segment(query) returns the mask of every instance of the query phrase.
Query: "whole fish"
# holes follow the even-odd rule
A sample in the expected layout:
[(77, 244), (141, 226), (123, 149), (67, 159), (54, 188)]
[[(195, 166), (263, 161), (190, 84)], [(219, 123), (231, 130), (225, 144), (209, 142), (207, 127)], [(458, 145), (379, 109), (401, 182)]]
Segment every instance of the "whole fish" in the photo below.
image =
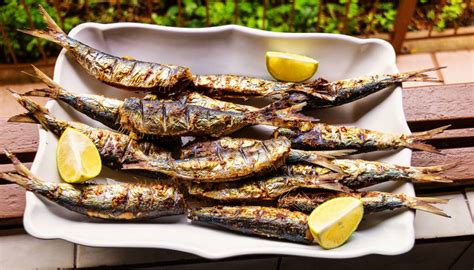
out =
[(300, 212), (294, 212), (286, 209), (269, 207), (255, 206), (218, 206), (214, 207), (206, 207), (194, 209), (190, 209), (188, 213), (188, 217), (192, 222), (196, 222), (204, 224), (213, 225), (233, 231), (249, 235), (256, 235), (266, 237), (276, 238), (300, 243), (311, 244), (314, 240), (310, 232), (307, 224), (308, 216)]
[[(455, 166), (455, 164), (442, 165), (427, 167), (417, 167), (403, 166), (373, 161), (342, 159), (334, 159), (329, 161), (337, 166), (344, 175), (346, 176), (338, 182), (352, 189), (357, 189), (377, 184), (382, 182), (391, 181), (433, 182), (450, 183), (453, 181), (441, 176), (434, 174)], [(284, 167), (287, 175), (321, 175), (329, 173), (334, 173), (330, 169), (318, 166), (303, 164), (292, 164)]]
[(112, 128), (134, 133), (140, 136), (151, 135), (160, 137), (179, 136), (202, 136), (219, 137), (229, 134), (246, 126), (259, 124), (283, 127), (290, 127), (301, 121), (314, 121), (314, 119), (294, 113), (305, 105), (301, 104), (276, 111), (271, 104), (256, 111), (240, 112), (228, 110), (224, 111), (183, 103), (183, 100), (174, 101), (168, 100), (158, 100), (150, 97), (143, 99), (133, 97), (121, 100), (95, 95), (75, 94), (68, 92), (45, 75), (39, 69), (35, 68), (36, 76), (48, 85), (48, 88), (31, 90), (23, 95), (30, 96), (41, 96), (61, 100), (80, 112)]
[(192, 82), (192, 75), (189, 68), (175, 65), (168, 65), (135, 60), (124, 57), (119, 57), (111, 55), (93, 48), (74, 39), (65, 34), (47, 13), (42, 6), (39, 6), (39, 10), (47, 25), (46, 30), (18, 30), (24, 33), (51, 41), (59, 45), (68, 51), (81, 66), (91, 75), (97, 79), (105, 83), (125, 89), (133, 90), (154, 91), (166, 94), (174, 94), (178, 93)]
[(103, 164), (116, 169), (121, 169), (124, 164), (129, 163), (135, 163), (150, 160), (172, 160), (171, 152), (167, 151), (155, 143), (142, 140), (136, 140), (127, 135), (105, 129), (91, 127), (81, 123), (75, 122), (71, 122), (58, 119), (51, 115), (47, 109), (28, 98), (22, 96), (10, 90), (12, 95), (16, 100), (20, 104), (28, 111), (28, 113), (11, 117), (8, 121), (13, 122), (38, 123), (42, 125), (47, 130), (49, 130), (59, 137), (69, 127), (74, 128), (88, 137), (93, 141), (99, 152)]
[(292, 176), (282, 175), (274, 175), (258, 177), (244, 181), (217, 183), (189, 183), (187, 187), (188, 194), (204, 198), (216, 200), (223, 202), (230, 201), (236, 201), (273, 200), (288, 192), (300, 188), (327, 189), (347, 192), (351, 190), (337, 182), (342, 179), (343, 175), (335, 173), (318, 176), (310, 176), (296, 175)]
[(195, 75), (193, 79), (193, 83), (196, 90), (204, 92), (208, 95), (219, 97), (274, 96), (277, 98), (277, 107), (281, 108), (305, 102), (308, 108), (315, 109), (337, 106), (357, 100), (391, 86), (408, 81), (433, 82), (443, 82), (435, 78), (434, 79), (423, 73), (440, 69), (439, 67), (409, 72), (394, 74), (382, 74), (329, 82), (321, 78), (312, 82), (304, 83), (294, 83), (273, 81), (244, 76), (232, 75)]
[(136, 184), (114, 184), (110, 185), (96, 184), (79, 184), (55, 183), (45, 182), (36, 177), (23, 165), (19, 161), (14, 155), (7, 151), (4, 152), (12, 161), (18, 173), (0, 173), (0, 178), (18, 184), (26, 189), (44, 197), (53, 202), (72, 211), (91, 217), (106, 219), (126, 220), (149, 219), (165, 216), (183, 214), (185, 209), (185, 202), (182, 194), (174, 187), (163, 184), (142, 185)]
[(294, 148), (310, 150), (324, 150), (353, 149), (359, 152), (366, 152), (382, 150), (396, 150), (404, 148), (414, 149), (437, 153), (439, 152), (432, 146), (422, 142), (431, 138), (435, 135), (443, 132), (449, 125), (427, 131), (410, 134), (395, 134), (353, 127), (340, 127), (319, 123), (300, 123), (300, 125), (290, 128), (279, 128), (275, 130), (274, 137), (284, 136), (290, 139)]
[(365, 213), (370, 213), (396, 209), (399, 208), (406, 208), (424, 211), (438, 215), (448, 217), (450, 217), (437, 207), (432, 206), (432, 204), (443, 204), (449, 201), (445, 199), (426, 197), (411, 197), (404, 194), (395, 194), (391, 193), (374, 191), (366, 192), (344, 192), (322, 191), (305, 191), (303, 192), (291, 192), (281, 197), (278, 201), (278, 207), (280, 207), (303, 212), (308, 214), (312, 212), (314, 208), (331, 199), (341, 197), (351, 197), (360, 199), (363, 202)]
[[(396, 74), (380, 74), (330, 82), (323, 79), (319, 79), (312, 84), (313, 88), (301, 88), (288, 90), (284, 96), (278, 102), (280, 105), (275, 107), (286, 107), (292, 104), (298, 104), (302, 102), (306, 102), (307, 108), (316, 109), (331, 107), (342, 105), (362, 98), (391, 86), (410, 81), (417, 82), (444, 82), (436, 78), (429, 77), (425, 72), (435, 71), (445, 67), (437, 67), (409, 72), (405, 72)], [(323, 94), (331, 97), (331, 99), (324, 99), (319, 96)]]

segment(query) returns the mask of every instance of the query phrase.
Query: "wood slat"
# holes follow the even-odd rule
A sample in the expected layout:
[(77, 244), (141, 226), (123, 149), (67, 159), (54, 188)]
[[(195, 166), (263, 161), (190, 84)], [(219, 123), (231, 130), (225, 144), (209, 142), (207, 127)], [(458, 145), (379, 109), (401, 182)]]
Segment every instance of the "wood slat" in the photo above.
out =
[(403, 94), (403, 102), (406, 118), (412, 131), (419, 131), (434, 128), (442, 125), (451, 124), (453, 128), (470, 128), (474, 127), (474, 83), (468, 83), (464, 84), (459, 84), (439, 85), (405, 88)]
[(3, 118), (0, 121), (0, 149), (4, 149), (6, 148), (15, 153), (34, 153), (37, 151), (39, 138), (38, 125), (32, 124), (17, 123), (13, 123), (7, 122), (7, 119)]
[(450, 164), (455, 163), (458, 165), (440, 174), (453, 180), (455, 182), (448, 184), (443, 184), (421, 183), (417, 184), (417, 189), (451, 187), (463, 185), (469, 185), (474, 184), (474, 147), (470, 147), (468, 148), (445, 149), (441, 150), (442, 155), (425, 152), (414, 152), (412, 156), (412, 166), (430, 166), (442, 164)]
[(10, 219), (8, 220), (14, 219), (21, 218), (23, 215), (25, 207), (25, 189), (15, 184), (8, 184), (4, 185), (0, 185), (0, 225), (3, 219)]

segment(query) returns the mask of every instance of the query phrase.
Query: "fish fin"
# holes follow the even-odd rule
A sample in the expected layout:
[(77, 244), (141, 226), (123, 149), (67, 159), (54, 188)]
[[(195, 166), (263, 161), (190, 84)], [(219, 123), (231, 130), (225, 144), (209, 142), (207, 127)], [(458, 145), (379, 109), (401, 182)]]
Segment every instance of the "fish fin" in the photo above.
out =
[(441, 154), (441, 153), (438, 149), (433, 146), (429, 144), (418, 142), (414, 142), (406, 145), (406, 147), (411, 148), (409, 149), (424, 151), (432, 153)]
[(4, 153), (10, 160), (11, 160), (13, 164), (15, 169), (19, 175), (26, 177), (29, 181), (33, 180), (38, 181), (42, 181), (35, 176), (34, 176), (28, 168), (20, 162), (20, 161), (13, 153), (6, 149), (5, 148)]
[(449, 199), (440, 198), (434, 197), (416, 197), (417, 200), (432, 204), (445, 204), (449, 202)]
[(418, 173), (414, 178), (416, 181), (423, 182), (430, 182), (447, 183), (452, 183), (453, 181), (445, 177), (436, 175), (422, 173)]
[(332, 159), (338, 157), (340, 157), (352, 154), (357, 152), (357, 150), (353, 149), (340, 149), (342, 150), (337, 150), (319, 151), (307, 151), (309, 152), (313, 152), (318, 155), (321, 156)]
[(0, 173), (0, 178), (19, 185), (23, 187), (27, 188), (30, 181), (28, 178), (22, 175), (15, 173)]
[(434, 82), (443, 83), (444, 81), (440, 79), (436, 78), (429, 77), (428, 75), (423, 73), (434, 71), (436, 71), (447, 67), (445, 66), (441, 67), (436, 67), (419, 70), (410, 72), (407, 72), (401, 73), (397, 75), (396, 76), (399, 82), (413, 81), (416, 82)]
[(40, 80), (52, 88), (56, 88), (61, 89), (61, 86), (55, 82), (47, 75), (42, 71), (35, 66), (33, 65), (31, 65), (33, 70), (35, 74), (30, 74), (26, 72), (22, 72), (24, 73)]
[(49, 114), (49, 110), (40, 105), (36, 103), (32, 100), (26, 97), (25, 97), (9, 88), (7, 88), (7, 89), (19, 104), (21, 105), (31, 113), (38, 112), (40, 112), (45, 114)]
[(25, 114), (21, 114), (10, 117), (7, 121), (8, 122), (28, 123), (39, 123), (39, 121), (34, 117), (32, 113), (23, 113)]
[(320, 184), (320, 188), (329, 190), (338, 191), (346, 193), (349, 193), (355, 191), (340, 183), (336, 182), (331, 182), (333, 183), (328, 182), (326, 183), (322, 183)]
[(410, 208), (435, 214), (441, 216), (450, 218), (450, 216), (443, 212), (443, 210), (432, 205), (430, 204), (435, 203), (445, 203), (443, 198), (438, 201), (435, 200), (439, 198), (429, 198), (430, 201), (427, 201), (427, 198), (411, 197), (407, 198), (406, 205)]
[(458, 164), (455, 162), (451, 163), (445, 164), (442, 165), (438, 165), (425, 167), (414, 167), (417, 169), (423, 172), (424, 173), (429, 173), (440, 172), (456, 167)]
[(272, 125), (279, 127), (293, 127), (304, 121), (307, 122), (318, 122), (319, 120), (312, 117), (308, 116), (298, 113), (300, 111), (307, 105), (303, 102), (290, 107), (281, 109), (275, 108), (275, 104), (271, 104), (257, 111), (246, 112), (246, 118), (250, 120), (254, 124)]
[(419, 150), (435, 153), (441, 154), (434, 146), (421, 142), (421, 141), (429, 139), (433, 137), (434, 135), (439, 134), (443, 132), (451, 126), (452, 125), (447, 125), (445, 126), (439, 127), (434, 129), (421, 132), (417, 132), (413, 133), (407, 138), (413, 142), (407, 143), (406, 147), (407, 146), (409, 148)]
[(57, 36), (67, 36), (63, 31), (55, 22), (47, 12), (41, 5), (38, 5), (38, 8), (43, 18), (47, 25), (47, 29), (45, 30), (40, 30), (36, 29), (30, 30), (25, 30), (19, 29), (17, 30), (26, 34), (45, 39), (56, 43), (62, 46), (65, 46), (66, 44), (62, 39)]

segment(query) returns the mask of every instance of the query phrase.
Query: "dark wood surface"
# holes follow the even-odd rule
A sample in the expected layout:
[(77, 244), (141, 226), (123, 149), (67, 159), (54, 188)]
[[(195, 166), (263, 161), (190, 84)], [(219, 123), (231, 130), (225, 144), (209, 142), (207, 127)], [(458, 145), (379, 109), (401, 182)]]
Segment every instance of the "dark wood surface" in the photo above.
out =
[[(412, 157), (412, 166), (427, 166), (450, 163), (457, 163), (457, 166), (443, 173), (455, 182), (451, 184), (416, 184), (417, 193), (427, 189), (438, 192), (445, 190), (461, 189), (474, 183), (474, 83), (430, 86), (417, 87), (404, 89), (404, 107), (407, 120), (412, 131), (419, 131), (433, 128), (452, 123), (452, 128), (428, 141), (440, 149), (442, 154), (437, 154), (415, 151)], [(20, 160), (30, 167), (35, 155), (38, 144), (38, 125), (9, 123), (5, 119), (0, 119), (0, 149), (8, 149), (17, 154)], [(25, 190), (15, 185), (0, 179), (0, 225), (9, 225), (16, 224), (20, 226), (25, 204)], [(4, 154), (0, 154), (0, 173), (13, 171), (13, 167)]]

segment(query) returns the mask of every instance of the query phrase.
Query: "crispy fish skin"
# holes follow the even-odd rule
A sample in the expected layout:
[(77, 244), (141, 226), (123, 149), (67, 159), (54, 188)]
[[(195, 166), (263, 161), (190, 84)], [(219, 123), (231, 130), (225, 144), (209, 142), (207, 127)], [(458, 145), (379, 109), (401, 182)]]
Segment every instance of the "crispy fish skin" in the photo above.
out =
[(223, 202), (228, 201), (243, 201), (266, 200), (272, 200), (292, 190), (299, 188), (342, 190), (346, 192), (350, 190), (337, 183), (344, 176), (340, 174), (335, 173), (319, 176), (307, 176), (297, 175), (293, 176), (281, 175), (274, 175), (266, 176), (256, 179), (250, 179), (245, 181), (216, 183), (189, 183), (187, 187), (190, 195), (198, 196), (204, 198), (216, 200)]
[[(239, 151), (243, 147), (248, 147), (260, 143), (260, 140), (241, 138), (237, 138), (223, 137), (216, 140), (192, 143), (181, 148), (181, 158), (184, 159), (192, 157), (196, 158), (199, 157), (206, 157), (221, 153), (224, 151)], [(354, 151), (350, 150), (322, 151), (307, 151), (292, 149), (291, 148), (284, 163), (291, 163), (300, 162), (309, 163), (329, 168), (340, 173), (340, 169), (328, 160), (336, 157), (350, 154)]]
[[(374, 161), (339, 159), (335, 159), (330, 161), (342, 171), (346, 176), (338, 182), (352, 189), (357, 189), (388, 181), (409, 181), (432, 182), (438, 182), (447, 183), (453, 182), (442, 176), (432, 174), (437, 173), (453, 166), (452, 164), (448, 165), (425, 167), (414, 167), (402, 166)], [(292, 164), (285, 167), (286, 175), (319, 175), (332, 173), (331, 169), (325, 168), (318, 166), (302, 164)]]
[(288, 138), (292, 141), (292, 147), (301, 149), (314, 150), (324, 150), (353, 149), (359, 152), (366, 152), (382, 150), (396, 150), (404, 148), (416, 149), (431, 152), (438, 152), (433, 146), (423, 143), (423, 140), (429, 139), (436, 134), (441, 133), (450, 126), (446, 126), (423, 132), (419, 132), (411, 134), (395, 134), (353, 127), (340, 127), (319, 123), (301, 123), (298, 127), (290, 128), (278, 128), (274, 133), (274, 137), (284, 136)]
[(174, 187), (163, 184), (144, 185), (130, 184), (115, 184), (111, 185), (93, 184), (79, 184), (75, 185), (64, 183), (52, 183), (44, 182), (37, 178), (10, 153), (6, 150), (6, 155), (11, 159), (15, 166), (17, 173), (1, 173), (0, 177), (23, 187), (28, 190), (40, 195), (72, 211), (91, 217), (106, 219), (126, 220), (149, 219), (165, 216), (183, 214), (185, 209), (185, 203), (183, 195)]
[(448, 217), (442, 210), (431, 205), (437, 203), (447, 203), (447, 200), (443, 199), (426, 197), (411, 197), (405, 194), (398, 194), (374, 191), (366, 192), (344, 192), (322, 191), (307, 191), (303, 192), (291, 192), (286, 195), (281, 197), (278, 201), (278, 207), (299, 211), (306, 213), (310, 213), (319, 205), (333, 198), (346, 197), (351, 197), (360, 199), (363, 202), (365, 213), (370, 213), (390, 210), (394, 210), (400, 208), (407, 208), (420, 210), (443, 216)]
[(222, 149), (207, 155), (202, 155), (194, 157), (188, 157), (163, 164), (163, 160), (145, 162), (134, 164), (130, 164), (124, 165), (124, 169), (135, 169), (159, 172), (185, 180), (189, 180), (205, 182), (213, 182), (234, 181), (246, 177), (265, 172), (270, 171), (282, 166), (290, 150), (290, 142), (286, 138), (282, 139), (271, 139), (262, 141), (254, 140), (252, 144), (239, 145), (237, 149)]
[(171, 153), (162, 148), (155, 143), (141, 140), (135, 140), (127, 135), (105, 129), (91, 127), (81, 123), (61, 120), (56, 118), (49, 113), (47, 109), (28, 98), (24, 97), (12, 92), (13, 97), (29, 112), (27, 114), (14, 116), (8, 120), (11, 122), (19, 122), (40, 123), (45, 129), (49, 130), (59, 137), (69, 127), (74, 128), (91, 139), (98, 149), (103, 164), (116, 169), (121, 169), (124, 163), (134, 163), (144, 161), (151, 159), (156, 160), (171, 160)]
[(173, 65), (169, 65), (133, 60), (126, 58), (117, 57), (100, 51), (71, 38), (63, 32), (50, 16), (46, 12), (43, 7), (39, 6), (39, 10), (47, 25), (47, 30), (18, 30), (27, 34), (51, 41), (61, 46), (74, 56), (75, 60), (91, 75), (97, 79), (104, 82), (124, 89), (135, 90), (157, 91), (167, 94), (175, 94), (177, 90), (184, 88), (192, 82), (192, 76), (190, 68)]
[(233, 207), (225, 206), (218, 206), (216, 207), (207, 207), (195, 209), (190, 209), (188, 213), (188, 218), (194, 222), (212, 225), (249, 235), (255, 235), (286, 240), (294, 242), (309, 244), (313, 243), (313, 239), (307, 224), (308, 215), (298, 212), (290, 211), (286, 209), (278, 208), (255, 206), (237, 206)]

